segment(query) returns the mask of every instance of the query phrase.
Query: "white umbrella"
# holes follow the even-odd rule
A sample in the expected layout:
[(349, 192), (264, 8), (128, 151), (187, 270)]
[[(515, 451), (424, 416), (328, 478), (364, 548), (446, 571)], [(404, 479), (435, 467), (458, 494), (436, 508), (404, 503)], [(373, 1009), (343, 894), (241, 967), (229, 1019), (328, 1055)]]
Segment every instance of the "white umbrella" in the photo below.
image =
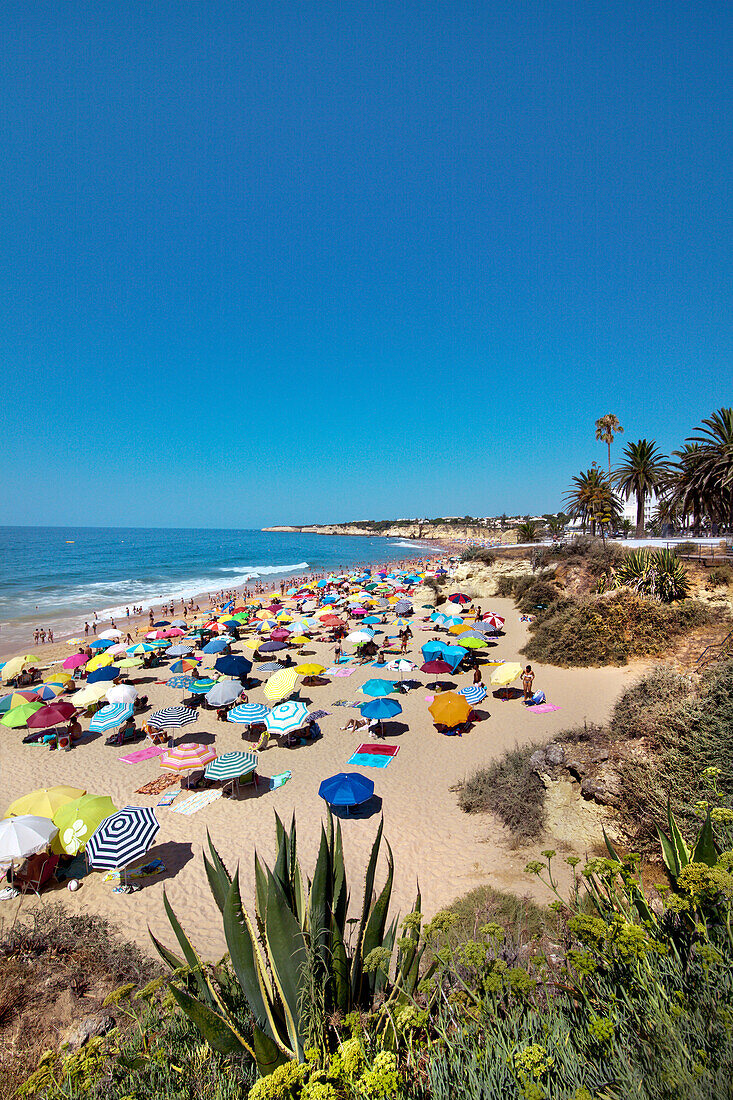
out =
[(117, 629), (110, 629), (101, 633), (97, 636), (104, 639), (107, 638), (117, 640), (121, 637), (121, 631)]
[(23, 860), (34, 854), (43, 850), (51, 843), (58, 833), (58, 829), (49, 818), (31, 815), (23, 815), (3, 820), (0, 824), (0, 865), (6, 866)]
[(92, 684), (88, 684), (80, 690), (76, 692), (70, 697), (75, 706), (88, 705), (99, 701), (106, 693), (109, 685), (109, 681), (99, 681)]
[(105, 694), (110, 703), (133, 704), (137, 697), (137, 689), (129, 684), (118, 684), (110, 687)]

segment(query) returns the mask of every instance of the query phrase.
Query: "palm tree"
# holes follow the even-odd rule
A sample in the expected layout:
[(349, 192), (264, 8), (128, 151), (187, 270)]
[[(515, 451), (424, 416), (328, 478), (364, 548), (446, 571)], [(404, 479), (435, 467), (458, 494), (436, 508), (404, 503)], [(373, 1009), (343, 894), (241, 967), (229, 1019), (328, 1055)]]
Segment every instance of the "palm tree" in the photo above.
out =
[(701, 455), (701, 447), (699, 443), (688, 442), (678, 451), (673, 452), (673, 460), (669, 465), (667, 475), (664, 481), (662, 498), (659, 507), (660, 517), (669, 522), (687, 521), (692, 518), (693, 534), (699, 534), (702, 518), (708, 511), (708, 500), (703, 488), (703, 480), (698, 471), (698, 465)]
[(641, 538), (644, 533), (644, 507), (647, 496), (660, 488), (667, 472), (667, 465), (664, 456), (657, 450), (655, 442), (643, 439), (636, 442), (627, 444), (624, 453), (625, 460), (616, 471), (615, 479), (619, 489), (627, 499), (634, 493), (637, 499), (636, 537)]
[(624, 430), (617, 418), (614, 414), (606, 414), (596, 421), (595, 426), (596, 431), (595, 434), (596, 440), (605, 442), (608, 447), (608, 469), (609, 483), (611, 480), (611, 443), (613, 442), (615, 434), (622, 434)]
[(619, 513), (620, 507), (618, 499), (612, 488), (610, 481), (603, 472), (595, 465), (572, 479), (572, 487), (564, 496), (570, 516), (581, 519), (584, 527), (588, 522), (591, 528), (591, 532), (594, 536), (598, 517), (609, 513), (612, 517)]
[(699, 445), (695, 467), (697, 486), (707, 502), (712, 517), (729, 526), (733, 526), (733, 407), (722, 407), (703, 421), (701, 426), (696, 429), (697, 434), (686, 442)]

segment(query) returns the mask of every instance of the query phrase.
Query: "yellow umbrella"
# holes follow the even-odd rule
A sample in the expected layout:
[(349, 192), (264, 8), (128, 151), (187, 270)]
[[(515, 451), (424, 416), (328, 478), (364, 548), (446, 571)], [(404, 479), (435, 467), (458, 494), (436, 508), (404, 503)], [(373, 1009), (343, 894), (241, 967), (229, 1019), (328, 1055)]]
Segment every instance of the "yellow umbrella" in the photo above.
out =
[(307, 677), (313, 677), (318, 676), (325, 671), (325, 667), (316, 663), (306, 663), (297, 666), (295, 671), (300, 675)]
[(298, 635), (289, 639), (290, 642), (298, 645), (302, 645), (307, 643), (310, 639), (303, 635)]
[(41, 788), (31, 792), (17, 799), (9, 806), (4, 815), (5, 819), (15, 816), (30, 815), (49, 818), (53, 817), (59, 807), (73, 800), (81, 797), (86, 793), (85, 789), (74, 788), (67, 786), (57, 786), (50, 788)]
[(262, 638), (257, 639), (244, 641), (242, 644), (244, 648), (249, 650), (253, 652), (256, 652), (260, 644), (262, 644)]
[(279, 701), (285, 699), (293, 690), (296, 684), (297, 676), (295, 669), (282, 669), (273, 674), (268, 680), (264, 686), (264, 694), (268, 701), (273, 702)]
[(270, 619), (273, 617), (271, 611), (264, 609), (256, 612), (256, 618), (262, 620)]
[(73, 678), (70, 673), (64, 671), (60, 671), (46, 677), (43, 682), (47, 684), (67, 684), (73, 680)]
[(514, 662), (510, 663), (508, 662), (498, 666), (492, 674), (490, 682), (494, 686), (507, 686), (519, 676), (522, 670), (522, 666), (518, 663)]
[(106, 693), (110, 686), (109, 681), (101, 681), (93, 684), (88, 684), (78, 692), (74, 693), (72, 698), (74, 705), (85, 706), (99, 701)]
[(86, 672), (94, 671), (102, 667), (110, 666), (113, 662), (113, 658), (106, 653), (103, 653), (90, 659), (86, 666)]
[(39, 661), (39, 658), (33, 655), (25, 655), (12, 658), (5, 664), (2, 670), (2, 679), (6, 681), (18, 675), (25, 667)]

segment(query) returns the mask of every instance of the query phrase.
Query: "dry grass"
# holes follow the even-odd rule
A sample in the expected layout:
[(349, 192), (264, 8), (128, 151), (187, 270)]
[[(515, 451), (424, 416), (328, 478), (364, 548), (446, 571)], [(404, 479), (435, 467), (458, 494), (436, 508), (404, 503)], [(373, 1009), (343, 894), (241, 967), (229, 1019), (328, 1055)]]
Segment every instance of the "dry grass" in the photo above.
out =
[(161, 971), (156, 963), (144, 956), (136, 946), (124, 942), (106, 921), (98, 917), (68, 915), (57, 905), (39, 905), (23, 914), (23, 919), (6, 921), (0, 928), (0, 1100), (12, 1100), (18, 1086), (35, 1069), (42, 1051), (58, 1045), (60, 1033), (72, 1022), (100, 1008), (105, 997), (113, 989), (126, 982), (143, 984)]
[(542, 747), (540, 743), (511, 750), (485, 768), (477, 770), (458, 787), (460, 808), (468, 813), (489, 812), (495, 814), (510, 831), (513, 841), (517, 846), (542, 835), (545, 818), (545, 790), (543, 784), (529, 766), (529, 758), (534, 750)]

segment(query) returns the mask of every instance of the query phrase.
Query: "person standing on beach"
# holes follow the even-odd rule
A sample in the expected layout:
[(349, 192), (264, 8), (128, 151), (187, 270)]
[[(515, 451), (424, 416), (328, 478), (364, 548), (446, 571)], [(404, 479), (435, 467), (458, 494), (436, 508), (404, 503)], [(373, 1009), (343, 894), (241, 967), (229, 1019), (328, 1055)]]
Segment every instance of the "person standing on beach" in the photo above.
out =
[(84, 628), (85, 637), (86, 636), (88, 636), (90, 627), (88, 621), (85, 621)]
[(39, 640), (39, 629), (35, 627), (34, 636), (34, 644), (38, 646)]
[(522, 683), (524, 691), (524, 700), (526, 701), (532, 698), (533, 691), (532, 691), (535, 675), (532, 670), (531, 665), (527, 665), (522, 675)]

